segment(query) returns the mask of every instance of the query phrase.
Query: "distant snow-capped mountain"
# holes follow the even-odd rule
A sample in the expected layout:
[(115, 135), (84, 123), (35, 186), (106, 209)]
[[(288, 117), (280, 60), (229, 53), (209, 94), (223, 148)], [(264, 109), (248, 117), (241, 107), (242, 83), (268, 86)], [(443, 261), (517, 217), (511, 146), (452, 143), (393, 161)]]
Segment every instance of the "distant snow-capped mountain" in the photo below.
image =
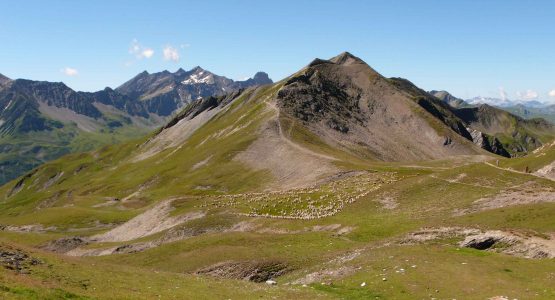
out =
[(523, 105), (527, 107), (533, 107), (535, 108), (544, 107), (550, 104), (546, 103), (535, 100), (517, 100), (505, 99), (490, 97), (485, 97), (479, 96), (471, 99), (467, 99), (466, 102), (472, 105), (484, 104), (488, 104), (493, 106), (502, 107), (510, 107), (518, 105)]

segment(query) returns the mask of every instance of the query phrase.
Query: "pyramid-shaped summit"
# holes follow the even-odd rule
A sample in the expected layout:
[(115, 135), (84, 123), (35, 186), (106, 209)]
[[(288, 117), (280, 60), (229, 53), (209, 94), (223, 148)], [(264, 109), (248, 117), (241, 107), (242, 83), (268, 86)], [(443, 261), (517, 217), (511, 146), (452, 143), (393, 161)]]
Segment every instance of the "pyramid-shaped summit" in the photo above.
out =
[(366, 64), (363, 60), (355, 56), (349, 52), (344, 52), (330, 59), (329, 61), (333, 62), (333, 63), (346, 65), (355, 63), (358, 64)]

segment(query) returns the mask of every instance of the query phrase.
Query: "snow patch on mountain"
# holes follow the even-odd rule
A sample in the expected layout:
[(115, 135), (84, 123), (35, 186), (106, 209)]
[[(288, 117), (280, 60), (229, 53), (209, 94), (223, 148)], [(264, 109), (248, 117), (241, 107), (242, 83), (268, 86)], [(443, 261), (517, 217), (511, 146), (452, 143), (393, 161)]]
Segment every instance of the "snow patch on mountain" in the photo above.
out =
[(200, 72), (195, 74), (193, 74), (187, 79), (183, 81), (182, 80), (182, 84), (189, 85), (204, 83), (205, 84), (213, 84), (215, 83), (213, 74), (203, 71)]

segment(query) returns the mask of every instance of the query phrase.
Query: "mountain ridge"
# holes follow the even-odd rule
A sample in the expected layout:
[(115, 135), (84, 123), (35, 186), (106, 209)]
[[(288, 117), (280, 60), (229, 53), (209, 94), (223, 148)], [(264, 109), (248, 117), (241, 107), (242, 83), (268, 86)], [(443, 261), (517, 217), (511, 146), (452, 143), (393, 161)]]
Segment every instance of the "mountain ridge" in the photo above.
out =
[(433, 91), (429, 91), (429, 93), (443, 101), (455, 108), (463, 107), (464, 106), (468, 105), (465, 100), (456, 97), (444, 90), (431, 90)]
[[(0, 149), (4, 149), (0, 156), (0, 184), (12, 179), (44, 162), (75, 151), (91, 150), (99, 146), (121, 142), (140, 137), (164, 123), (184, 104), (171, 97), (154, 97), (145, 101), (137, 98), (135, 94), (127, 95), (108, 87), (102, 90), (94, 92), (75, 91), (62, 82), (35, 81), (26, 79), (12, 80), (6, 77), (1, 77), (0, 84), (0, 124)], [(174, 73), (164, 71), (153, 74), (157, 78), (177, 74), (183, 81), (195, 74), (203, 72), (222, 81), (227, 82), (229, 91), (264, 83), (271, 81), (265, 73), (260, 72), (248, 80), (235, 82), (222, 76), (218, 76), (197, 67), (188, 72), (180, 68)], [(196, 101), (199, 95), (218, 95), (222, 92), (216, 82), (191, 82), (187, 84), (190, 101)], [(139, 92), (149, 94), (156, 93), (156, 87), (147, 86)], [(135, 76), (135, 78), (145, 78), (152, 75), (145, 71)]]
[(168, 116), (174, 111), (199, 98), (217, 95), (221, 95), (234, 90), (247, 87), (272, 83), (272, 81), (265, 72), (258, 72), (250, 79), (243, 81), (234, 81), (223, 76), (217, 75), (198, 66), (186, 71), (181, 68), (173, 73), (166, 70), (151, 74), (145, 71), (132, 78), (115, 89), (117, 92), (126, 96), (146, 102), (149, 110), (160, 115)]

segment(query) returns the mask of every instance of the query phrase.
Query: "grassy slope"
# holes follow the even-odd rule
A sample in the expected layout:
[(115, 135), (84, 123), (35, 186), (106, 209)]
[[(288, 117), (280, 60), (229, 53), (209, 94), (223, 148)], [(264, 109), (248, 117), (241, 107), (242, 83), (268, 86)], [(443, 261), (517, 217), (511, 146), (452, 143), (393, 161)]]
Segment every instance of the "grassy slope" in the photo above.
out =
[[(245, 103), (245, 97), (233, 103), (229, 113), (224, 116), (217, 116), (189, 138), (187, 142), (178, 150), (168, 149), (154, 157), (138, 162), (131, 162), (127, 160), (144, 140), (137, 141), (114, 147), (106, 147), (91, 153), (75, 154), (40, 167), (32, 179), (27, 180), (23, 189), (2, 205), (4, 216), (9, 216), (6, 223), (26, 223), (30, 218), (46, 225), (65, 223), (68, 218), (59, 214), (60, 207), (72, 203), (72, 214), (82, 221), (75, 226), (87, 226), (95, 218), (104, 223), (110, 223), (128, 217), (124, 215), (118, 219), (122, 212), (112, 208), (100, 209), (89, 209), (93, 205), (103, 203), (106, 197), (115, 197), (121, 199), (144, 187), (148, 187), (145, 192), (127, 204), (130, 208), (143, 207), (154, 201), (177, 195), (218, 194), (225, 192), (238, 192), (256, 189), (269, 179), (268, 174), (247, 169), (238, 162), (231, 160), (234, 154), (246, 148), (256, 137), (257, 122), (263, 120), (265, 103)], [(236, 126), (249, 125), (241, 132), (221, 138), (205, 138), (215, 135), (232, 124)], [(34, 211), (37, 204), (45, 199), (57, 198), (54, 207)], [(63, 172), (63, 176), (52, 187), (44, 188), (49, 179)], [(7, 195), (14, 186), (15, 181), (0, 188), (0, 194)], [(202, 168), (191, 170), (195, 163), (209, 158), (209, 162)], [(82, 214), (92, 214), (92, 218), (82, 218)], [(210, 187), (208, 190), (197, 187)], [(247, 116), (239, 120), (242, 115)], [(254, 121), (247, 124), (248, 120)]]
[[(125, 125), (121, 127), (112, 128), (104, 127), (94, 132), (88, 132), (78, 129), (75, 124), (65, 124), (63, 128), (56, 129), (49, 131), (42, 131), (38, 132), (34, 131), (0, 136), (0, 146), (3, 149), (0, 154), (0, 185), (7, 182), (44, 163), (58, 158), (69, 153), (75, 153), (89, 151), (105, 145), (112, 145), (138, 138), (148, 133), (149, 129)], [(119, 118), (112, 118), (116, 120)]]
[[(377, 245), (422, 227), (463, 226), (497, 229), (525, 230), (539, 233), (555, 231), (555, 225), (551, 219), (555, 204), (526, 205), (483, 212), (460, 217), (450, 217), (454, 209), (467, 207), (478, 198), (497, 193), (505, 188), (531, 180), (538, 180), (542, 185), (553, 186), (551, 182), (492, 168), (483, 164), (473, 164), (443, 171), (424, 169), (396, 169), (400, 181), (386, 185), (347, 207), (335, 216), (314, 220), (286, 220), (242, 218), (229, 221), (246, 220), (281, 233), (274, 234), (250, 232), (208, 233), (138, 253), (79, 259), (60, 258), (50, 254), (38, 253), (52, 259), (55, 272), (41, 273), (40, 268), (29, 275), (16, 277), (24, 282), (9, 280), (4, 284), (11, 288), (24, 286), (42, 292), (49, 287), (56, 287), (75, 294), (109, 298), (101, 288), (115, 285), (115, 295), (126, 295), (131, 285), (133, 293), (146, 292), (145, 285), (166, 297), (174, 296), (193, 297), (168, 287), (168, 283), (177, 280), (189, 289), (213, 296), (257, 297), (256, 293), (245, 295), (240, 287), (251, 286), (265, 297), (276, 296), (280, 298), (291, 296), (307, 298), (317, 295), (363, 299), (370, 295), (388, 299), (406, 299), (426, 297), (430, 294), (443, 298), (483, 299), (497, 294), (526, 299), (537, 294), (540, 300), (555, 296), (555, 291), (550, 283), (555, 265), (554, 260), (532, 260), (476, 250), (458, 250), (455, 241), (439, 241), (426, 245), (400, 246), (394, 245), (373, 249)], [(283, 282), (301, 277), (309, 271), (319, 270), (331, 260), (356, 249), (365, 249), (360, 257), (345, 264), (362, 269), (343, 278), (331, 280), (331, 285), (314, 284), (307, 288), (282, 286), (268, 288), (263, 286), (232, 280), (195, 279), (187, 274), (205, 266), (223, 261), (268, 260), (284, 261), (295, 270), (277, 281)], [(298, 233), (286, 233), (322, 225), (338, 224), (354, 228), (352, 232), (339, 236), (328, 231), (309, 231)], [(32, 245), (45, 243), (40, 234), (13, 234), (2, 234), (2, 239)], [(385, 195), (394, 195), (400, 206), (393, 210), (386, 210), (376, 201)], [(215, 219), (202, 221), (198, 226), (214, 226), (210, 222), (223, 223), (228, 214), (224, 214)], [(443, 181), (462, 173), (467, 174), (463, 181), (454, 184)], [(78, 286), (79, 280), (88, 280), (98, 291)], [(486, 189), (472, 184), (488, 182)], [(66, 281), (57, 279), (61, 276), (75, 279)], [(407, 270), (405, 274), (395, 273), (400, 268)], [(359, 286), (362, 281), (368, 283), (364, 289)], [(48, 237), (68, 234), (57, 232)], [(143, 284), (136, 284), (146, 280), (147, 273), (149, 280)], [(102, 272), (105, 268), (112, 273)]]
[[(219, 207), (211, 204), (222, 203), (218, 195), (243, 193), (259, 189), (272, 179), (269, 174), (250, 170), (232, 160), (233, 154), (244, 149), (254, 140), (257, 123), (266, 118), (264, 104), (246, 96), (233, 103), (229, 113), (219, 115), (196, 132), (179, 150), (169, 149), (152, 158), (134, 164), (125, 159), (144, 141), (131, 142), (120, 147), (108, 147), (89, 154), (77, 154), (41, 167), (18, 194), (0, 203), (0, 224), (39, 224), (57, 227), (45, 233), (18, 233), (0, 232), (0, 239), (8, 244), (14, 243), (48, 262), (33, 268), (30, 275), (15, 275), (12, 271), (2, 270), (0, 292), (7, 298), (70, 298), (76, 295), (95, 298), (152, 298), (162, 294), (164, 298), (194, 298), (200, 295), (216, 298), (311, 298), (318, 297), (364, 299), (376, 297), (390, 299), (438, 298), (481, 299), (501, 295), (522, 299), (547, 299), (555, 297), (553, 283), (554, 260), (530, 260), (496, 253), (459, 249), (453, 239), (422, 245), (385, 244), (421, 227), (466, 226), (483, 228), (520, 230), (540, 235), (555, 231), (555, 225), (552, 220), (555, 204), (548, 203), (496, 209), (458, 217), (453, 216), (454, 210), (468, 207), (477, 199), (498, 193), (510, 187), (532, 181), (542, 186), (555, 187), (553, 182), (528, 175), (499, 170), (484, 164), (461, 160), (445, 160), (408, 167), (397, 164), (374, 163), (352, 159), (348, 154), (326, 147), (316, 137), (305, 131), (295, 130), (291, 137), (297, 143), (349, 161), (337, 164), (346, 169), (366, 170), (375, 181), (370, 181), (364, 176), (344, 180), (341, 190), (349, 191), (367, 187), (370, 192), (331, 217), (310, 220), (272, 219), (241, 216), (233, 212), (247, 212), (264, 204), (277, 204), (276, 208), (263, 211), (275, 215), (291, 213), (290, 195), (272, 194), (263, 202), (252, 203), (253, 194), (236, 197), (237, 205)], [(266, 231), (234, 232), (211, 231), (142, 252), (98, 257), (69, 258), (30, 249), (55, 238), (76, 235), (75, 229), (80, 228), (79, 235), (90, 235), (103, 230), (97, 224), (121, 223), (144, 210), (149, 204), (178, 195), (192, 195), (176, 202), (174, 214), (181, 214), (207, 206), (208, 217), (184, 224), (186, 228), (208, 229), (223, 228), (245, 220)], [(278, 279), (278, 286), (269, 286), (228, 279), (214, 279), (189, 275), (200, 268), (224, 261), (253, 261), (282, 261), (291, 267), (292, 272)], [(302, 277), (310, 272), (329, 267), (330, 261), (359, 249), (362, 255), (343, 264), (357, 269), (354, 273), (307, 286), (281, 284)], [(106, 201), (105, 197), (123, 198), (142, 187), (147, 186), (134, 200), (126, 203), (123, 211), (114, 206), (92, 207)], [(244, 131), (221, 138), (209, 138), (231, 126), (244, 126)], [(329, 186), (325, 185), (306, 192), (305, 199), (316, 199), (329, 191)], [(394, 210), (384, 209), (379, 201), (389, 197), (399, 204)], [(351, 231), (339, 235), (333, 229), (315, 229), (338, 224)], [(56, 183), (45, 187), (46, 182), (61, 171), (65, 172)], [(208, 163), (202, 168), (192, 170), (192, 165), (209, 157)], [(12, 182), (0, 190), (3, 199), (16, 182)], [(90, 244), (90, 248), (122, 245), (127, 243)], [(37, 210), (37, 204), (46, 202), (50, 206)], [(137, 241), (153, 240), (163, 233)], [(403, 267), (406, 273), (394, 272)], [(500, 160), (503, 166), (511, 160)], [(273, 90), (261, 90), (262, 95)], [(247, 125), (246, 119), (256, 120)]]
[[(102, 262), (73, 258), (60, 258), (50, 254), (37, 251), (30, 251), (31, 255), (40, 259), (43, 263), (32, 268), (30, 275), (16, 275), (11, 271), (0, 268), (0, 298), (5, 299), (152, 299), (160, 298), (163, 294), (163, 299), (193, 299), (203, 295), (203, 299), (221, 299), (229, 295), (244, 299), (258, 299), (262, 297), (293, 298), (304, 298), (318, 296), (308, 291), (297, 288), (274, 289), (265, 286), (247, 282), (237, 282), (229, 283), (209, 278), (201, 278), (185, 274), (177, 274), (172, 272), (156, 271), (130, 266), (106, 264)], [(13, 246), (0, 241), (1, 247), (8, 247)], [(319, 298), (326, 299), (322, 292)]]
[(533, 152), (526, 156), (513, 159), (504, 159), (499, 161), (499, 166), (506, 168), (510, 168), (519, 171), (525, 171), (527, 167), (530, 172), (533, 172), (555, 161), (555, 148), (552, 142), (552, 144), (545, 145), (545, 146), (538, 150)]

